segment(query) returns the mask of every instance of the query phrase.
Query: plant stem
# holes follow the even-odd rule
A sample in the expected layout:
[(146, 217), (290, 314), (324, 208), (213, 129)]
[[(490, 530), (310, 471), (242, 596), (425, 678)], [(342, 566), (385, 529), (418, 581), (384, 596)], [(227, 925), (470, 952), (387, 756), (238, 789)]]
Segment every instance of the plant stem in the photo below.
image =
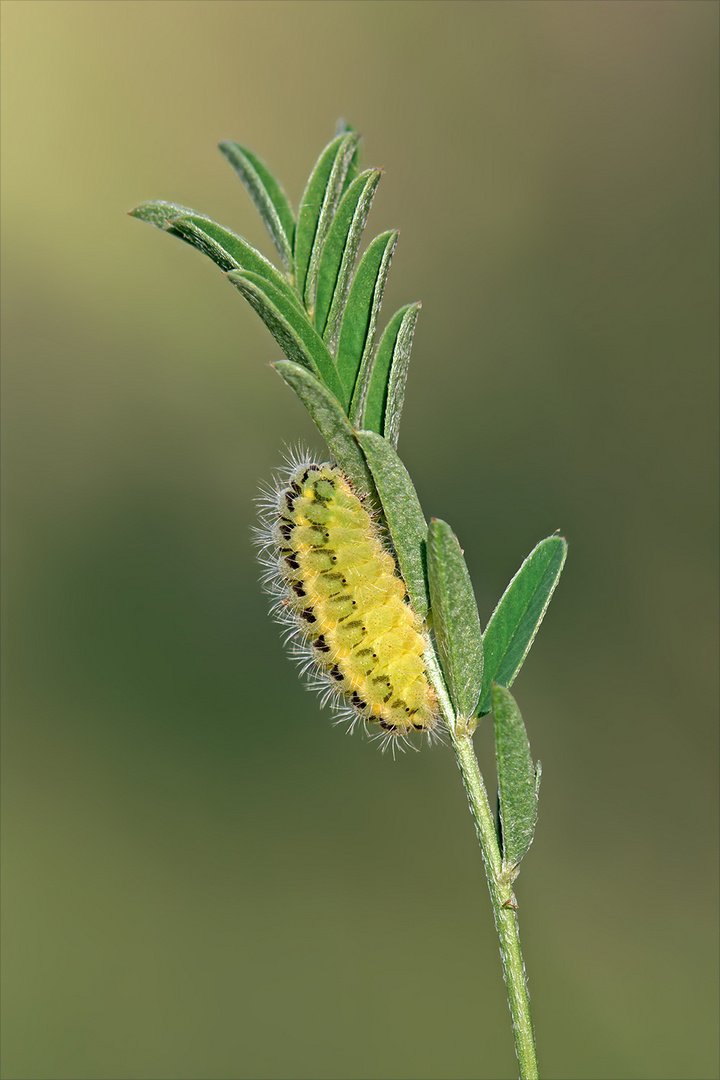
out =
[(535, 1044), (525, 972), (520, 943), (517, 910), (509, 876), (503, 869), (495, 825), (470, 735), (451, 732), (452, 744), (462, 776), (484, 861), (500, 948), (521, 1080), (538, 1080), (538, 1071)]
[(516, 1052), (520, 1068), (520, 1080), (538, 1080), (538, 1066), (525, 971), (520, 944), (517, 906), (512, 887), (513, 873), (504, 868), (494, 818), (490, 807), (484, 782), (474, 750), (471, 734), (461, 729), (462, 721), (458, 721), (450, 704), (434, 650), (428, 649), (425, 655), (428, 672), (438, 695), (439, 704), (447, 725), (458, 765), (461, 773), (482, 853), (500, 946), (503, 970), (511, 1016)]

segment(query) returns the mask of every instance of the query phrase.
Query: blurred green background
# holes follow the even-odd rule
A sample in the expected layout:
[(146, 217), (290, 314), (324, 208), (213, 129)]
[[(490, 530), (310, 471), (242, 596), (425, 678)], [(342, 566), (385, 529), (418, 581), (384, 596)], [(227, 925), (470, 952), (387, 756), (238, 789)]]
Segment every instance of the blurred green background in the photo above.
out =
[[(5, 501), (4, 1072), (5, 1078), (496, 1078), (517, 1075), (496, 942), (479, 854), (451, 752), (442, 748), (393, 759), (360, 737), (347, 738), (302, 688), (267, 615), (250, 537), (257, 488), (298, 440), (322, 448), (302, 408), (268, 366), (280, 353), (258, 318), (205, 258), (124, 213), (143, 199), (165, 198), (201, 209), (271, 253), (253, 205), (214, 144), (232, 137), (255, 149), (279, 175), (295, 204), (314, 160), (343, 115), (365, 134), (363, 163), (387, 167), (369, 229), (402, 228), (383, 313), (422, 298), (400, 447), (428, 513), (451, 521), (467, 553), (484, 621), (525, 554), (558, 527), (570, 539), (569, 565), (516, 690), (544, 776), (538, 833), (517, 888), (543, 1076), (550, 1078), (704, 1078), (717, 1076), (715, 361), (716, 357), (717, 5), (703, 2), (43, 2), (6, 0), (3, 7)], [(492, 785), (492, 739), (486, 720), (475, 741)]]

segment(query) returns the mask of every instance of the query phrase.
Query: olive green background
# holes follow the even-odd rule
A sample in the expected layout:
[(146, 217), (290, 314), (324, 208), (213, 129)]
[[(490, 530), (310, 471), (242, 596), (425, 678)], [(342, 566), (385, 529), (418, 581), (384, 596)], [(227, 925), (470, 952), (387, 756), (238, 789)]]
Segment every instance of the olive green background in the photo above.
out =
[[(456, 768), (446, 747), (391, 758), (359, 735), (348, 739), (302, 688), (267, 615), (250, 537), (257, 487), (297, 442), (322, 447), (300, 405), (269, 367), (280, 352), (256, 316), (207, 259), (124, 213), (143, 199), (165, 198), (198, 208), (271, 252), (253, 205), (214, 144), (232, 137), (255, 149), (278, 174), (296, 205), (312, 163), (343, 115), (364, 133), (364, 164), (386, 166), (369, 229), (402, 228), (383, 313), (422, 299), (400, 446), (427, 513), (450, 521), (465, 548), (484, 621), (525, 554), (559, 527), (571, 544), (566, 572), (515, 691), (544, 771), (538, 831), (517, 888), (543, 1076), (550, 1078), (705, 1078), (717, 1076), (715, 470), (717, 5), (703, 2), (39, 2), (3, 3), (5, 543), (4, 1077), (9, 1078), (497, 1078), (517, 1075), (499, 959), (482, 867)], [(476, 737), (482, 767), (493, 787), (491, 727), (486, 719)]]

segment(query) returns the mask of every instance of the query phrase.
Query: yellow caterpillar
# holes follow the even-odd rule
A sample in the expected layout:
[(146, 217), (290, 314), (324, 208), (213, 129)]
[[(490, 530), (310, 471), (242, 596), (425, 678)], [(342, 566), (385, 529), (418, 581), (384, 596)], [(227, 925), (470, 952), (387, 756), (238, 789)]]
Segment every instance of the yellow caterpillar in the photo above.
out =
[(372, 519), (348, 479), (334, 466), (303, 462), (295, 466), (268, 502), (264, 546), (271, 552), (267, 580), (276, 596), (275, 614), (288, 625), (306, 660), (305, 668), (346, 716), (378, 724), (388, 740), (415, 731), (431, 733), (437, 724), (436, 698), (426, 676), (423, 655), (426, 645), (421, 622), (407, 602), (404, 583), (398, 575), (392, 555), (384, 549)]

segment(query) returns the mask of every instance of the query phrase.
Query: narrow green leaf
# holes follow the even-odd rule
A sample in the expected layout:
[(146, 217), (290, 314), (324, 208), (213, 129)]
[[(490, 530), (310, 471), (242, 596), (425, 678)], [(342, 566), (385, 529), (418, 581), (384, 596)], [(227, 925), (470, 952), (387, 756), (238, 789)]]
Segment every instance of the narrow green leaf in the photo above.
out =
[[(194, 215), (185, 215), (169, 220), (166, 232), (182, 239), (195, 248), (208, 256), (224, 271), (243, 268), (243, 264), (236, 256), (240, 254), (238, 250), (239, 245), (227, 240), (225, 244), (214, 239), (210, 234), (209, 230), (204, 229), (199, 223), (200, 219)], [(248, 253), (244, 261), (246, 269), (262, 273), (259, 269), (260, 253), (250, 249), (252, 254)], [(234, 255), (230, 254), (228, 247), (233, 247)]]
[(225, 271), (238, 269), (244, 272), (256, 273), (276, 287), (301, 313), (305, 314), (300, 298), (285, 276), (259, 252), (250, 245), (245, 240), (204, 216), (194, 214), (181, 216), (173, 219), (168, 231), (177, 235), (208, 255)]
[(433, 627), (451, 699), (460, 717), (471, 718), (477, 704), (481, 689), (483, 657), (481, 628), (477, 607), (469, 574), (460, 545), (450, 526), (441, 520), (433, 519), (429, 525), (427, 540), (427, 566)]
[(384, 424), (388, 387), (392, 365), (393, 354), (403, 320), (413, 305), (406, 305), (394, 314), (386, 326), (373, 357), (372, 363), (368, 368), (366, 374), (367, 384), (364, 388), (364, 406), (362, 420), (362, 426), (367, 430), (372, 430), (385, 436)]
[(152, 201), (136, 207), (130, 214), (155, 226), (177, 237), (206, 254), (224, 271), (240, 269), (259, 274), (275, 285), (299, 310), (303, 310), (300, 298), (288, 281), (271, 262), (243, 239), (207, 217), (181, 205), (160, 201)]
[(390, 444), (375, 432), (361, 431), (356, 434), (372, 474), (411, 604), (420, 618), (425, 618), (429, 608), (428, 590), (425, 571), (427, 526), (414, 487), (405, 467)]
[(364, 410), (362, 422), (363, 427), (381, 434), (397, 448), (399, 430), (407, 373), (415, 326), (421, 304), (417, 302), (400, 309), (392, 318), (386, 327), (372, 361), (367, 368)]
[(411, 306), (402, 322), (393, 351), (384, 418), (383, 435), (397, 448), (408, 370), (415, 328), (421, 303), (418, 302)]
[(315, 318), (315, 326), (323, 336), (332, 354), (337, 343), (337, 334), (365, 224), (381, 174), (379, 170), (369, 170), (356, 178), (344, 194), (330, 228), (323, 250), (318, 272)]
[(491, 708), (493, 682), (508, 689), (516, 677), (531, 646), (558, 581), (567, 553), (567, 543), (563, 537), (551, 536), (540, 542), (523, 563), (505, 591), (489, 621), (483, 637), (484, 665), (482, 691), (477, 715), (485, 715)]
[(322, 383), (304, 368), (290, 361), (279, 361), (273, 365), (289, 386), (293, 389), (305, 406), (326, 442), (337, 463), (359, 491), (367, 495), (374, 509), (379, 507), (372, 477), (348, 419), (335, 398)]
[(296, 226), (294, 251), (296, 284), (309, 311), (314, 311), (318, 266), (324, 243), (338, 204), (343, 192), (349, 167), (359, 140), (358, 133), (349, 133), (335, 138), (322, 153), (311, 174), (301, 202)]
[(507, 689), (495, 684), (492, 689), (492, 701), (498, 781), (499, 806), (504, 866), (509, 869), (516, 868), (532, 843), (537, 817), (540, 765), (535, 769), (524, 723), (516, 702)]
[(248, 191), (268, 231), (288, 273), (293, 273), (293, 249), (295, 222), (293, 211), (284, 190), (261, 159), (246, 148), (230, 140), (225, 140), (219, 144), (219, 148), (235, 170)]
[(354, 424), (361, 426), (363, 402), (372, 361), (376, 326), (391, 261), (399, 235), (395, 229), (377, 236), (367, 248), (355, 273), (341, 320), (337, 352), (338, 369), (343, 383), (352, 395), (351, 419)]
[(326, 187), (338, 150), (347, 134), (338, 134), (323, 150), (311, 173), (301, 200), (296, 222), (294, 248), (295, 281), (300, 294), (304, 294), (306, 276)]
[(260, 275), (248, 272), (231, 271), (225, 276), (242, 293), (257, 312), (278, 342), (288, 358), (312, 371), (327, 387), (332, 394), (341, 398), (343, 393), (333, 358), (305, 314), (293, 305), (281, 291)]
[(171, 221), (178, 216), (191, 215), (195, 213), (192, 209), (181, 205), (161, 200), (154, 200), (139, 205), (129, 212), (128, 215), (147, 222), (165, 231), (169, 229)]
[[(347, 172), (345, 184), (346, 189), (358, 174), (359, 169), (360, 147), (358, 142)], [(356, 130), (353, 126), (343, 119), (337, 121), (335, 136), (356, 132)]]

